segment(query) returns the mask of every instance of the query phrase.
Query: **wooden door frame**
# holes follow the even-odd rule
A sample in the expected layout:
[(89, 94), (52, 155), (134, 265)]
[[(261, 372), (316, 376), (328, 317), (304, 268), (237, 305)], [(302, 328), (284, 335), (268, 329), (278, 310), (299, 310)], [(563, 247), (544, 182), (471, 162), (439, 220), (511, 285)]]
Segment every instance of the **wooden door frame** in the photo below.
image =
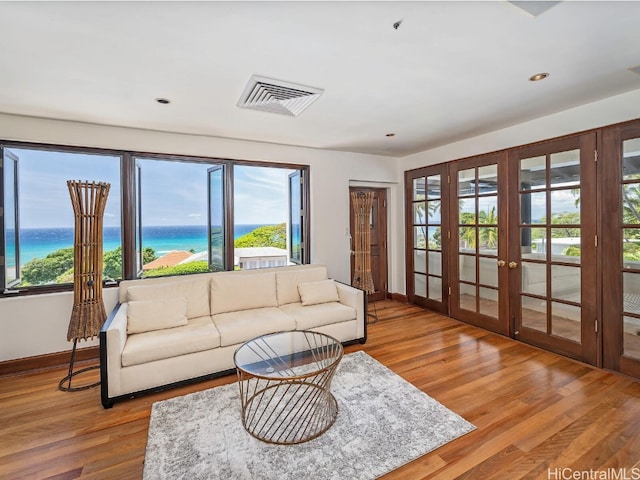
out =
[[(383, 195), (384, 207), (383, 213), (378, 216), (379, 224), (383, 227), (384, 233), (383, 243), (380, 247), (380, 253), (379, 258), (384, 259), (381, 266), (382, 270), (380, 275), (383, 279), (383, 287), (379, 291), (383, 298), (376, 298), (376, 293), (368, 295), (368, 301), (375, 301), (387, 298), (390, 296), (388, 289), (389, 281), (388, 274), (389, 276), (388, 243), (388, 216), (387, 193), (388, 189), (385, 187), (361, 186), (352, 186), (349, 187), (349, 204), (350, 232), (353, 227), (353, 211), (351, 205), (351, 192), (374, 192)], [(353, 254), (350, 257), (350, 278), (353, 278), (354, 263), (353, 258)], [(353, 239), (350, 240), (350, 250), (353, 251)]]

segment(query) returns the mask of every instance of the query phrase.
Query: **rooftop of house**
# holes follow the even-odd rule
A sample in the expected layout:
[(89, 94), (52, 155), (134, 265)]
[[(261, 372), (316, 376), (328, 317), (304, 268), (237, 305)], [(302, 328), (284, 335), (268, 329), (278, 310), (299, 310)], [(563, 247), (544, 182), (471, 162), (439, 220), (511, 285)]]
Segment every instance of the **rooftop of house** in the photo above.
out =
[(146, 271), (164, 267), (173, 266), (183, 262), (185, 260), (193, 255), (192, 252), (184, 251), (171, 251), (166, 254), (148, 263), (143, 266), (143, 271)]

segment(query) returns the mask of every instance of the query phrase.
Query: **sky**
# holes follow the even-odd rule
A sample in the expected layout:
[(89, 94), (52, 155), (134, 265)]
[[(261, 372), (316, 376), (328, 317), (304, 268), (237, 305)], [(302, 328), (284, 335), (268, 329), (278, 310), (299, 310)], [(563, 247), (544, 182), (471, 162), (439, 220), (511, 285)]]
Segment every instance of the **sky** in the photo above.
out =
[[(72, 227), (74, 222), (73, 213), (66, 180), (106, 182), (111, 184), (104, 217), (104, 227), (120, 226), (120, 181), (119, 158), (114, 156), (92, 155), (11, 148), (19, 158), (18, 174), (19, 178), (20, 218), (21, 228), (33, 228)], [(211, 165), (141, 159), (142, 173), (143, 224), (147, 226), (172, 225), (207, 225), (207, 170)], [(292, 170), (277, 168), (236, 166), (234, 170), (234, 211), (236, 224), (274, 224), (287, 221), (287, 199), (288, 175)]]

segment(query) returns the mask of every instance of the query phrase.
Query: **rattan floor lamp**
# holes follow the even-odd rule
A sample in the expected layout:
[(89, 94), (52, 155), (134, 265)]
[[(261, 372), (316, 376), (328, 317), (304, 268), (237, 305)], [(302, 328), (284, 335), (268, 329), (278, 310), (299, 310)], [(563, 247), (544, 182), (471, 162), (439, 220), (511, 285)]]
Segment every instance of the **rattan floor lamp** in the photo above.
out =
[[(351, 200), (354, 217), (353, 248), (354, 254), (354, 272), (352, 282), (352, 286), (362, 289), (367, 295), (375, 292), (375, 286), (372, 278), (371, 265), (371, 237), (370, 233), (371, 225), (371, 209), (373, 204), (374, 196), (374, 192), (351, 192)], [(368, 323), (375, 323), (378, 319), (375, 302), (373, 302), (374, 309), (374, 313), (367, 312), (368, 317), (373, 317)]]
[(93, 366), (74, 371), (75, 354), (78, 341), (93, 338), (98, 335), (106, 318), (106, 314), (102, 294), (103, 248), (103, 217), (110, 187), (109, 183), (68, 180), (67, 183), (75, 216), (74, 251), (74, 301), (66, 339), (73, 342), (68, 374), (59, 383), (59, 389), (65, 391), (78, 391), (97, 386), (100, 382), (75, 387), (71, 386), (73, 377), (87, 371), (99, 368), (99, 366)]

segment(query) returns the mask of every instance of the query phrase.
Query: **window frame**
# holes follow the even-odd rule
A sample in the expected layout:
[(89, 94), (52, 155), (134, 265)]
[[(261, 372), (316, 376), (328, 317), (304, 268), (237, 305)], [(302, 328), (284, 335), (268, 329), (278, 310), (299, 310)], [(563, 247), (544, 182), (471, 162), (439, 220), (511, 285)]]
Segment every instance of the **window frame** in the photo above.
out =
[[(116, 287), (120, 281), (140, 278), (137, 266), (138, 260), (137, 247), (140, 236), (138, 217), (140, 209), (140, 176), (136, 174), (136, 159), (141, 158), (145, 159), (223, 165), (225, 187), (224, 198), (224, 212), (227, 225), (225, 241), (226, 269), (233, 270), (233, 168), (236, 164), (257, 167), (278, 168), (299, 170), (303, 179), (303, 204), (308, 207), (310, 184), (310, 165), (201, 156), (168, 154), (128, 150), (29, 142), (0, 140), (0, 154), (6, 149), (28, 149), (58, 152), (115, 156), (120, 157), (120, 192), (112, 191), (112, 195), (120, 195), (121, 209), (121, 240), (123, 256), (122, 279), (104, 284), (105, 288)], [(4, 270), (0, 275), (0, 298), (72, 291), (73, 284), (56, 284), (21, 287), (10, 293), (4, 292), (5, 282)], [(306, 240), (302, 260), (305, 264), (310, 262), (309, 240), (310, 220), (307, 207), (303, 216), (302, 235)], [(0, 253), (4, 253), (5, 246), (4, 231), (4, 214), (0, 209), (0, 222), (2, 226), (0, 242)], [(0, 169), (0, 182), (4, 182), (4, 172)]]
[[(3, 194), (0, 198), (0, 212), (2, 212), (2, 220), (0, 224), (0, 258), (2, 261), (0, 272), (0, 285), (5, 293), (10, 293), (15, 285), (19, 284), (21, 279), (19, 272), (20, 253), (19, 230), (20, 221), (19, 216), (19, 171), (18, 167), (19, 163), (19, 157), (12, 152), (8, 151), (7, 152), (3, 145), (0, 149), (0, 170), (2, 174), (0, 178), (0, 184)], [(7, 280), (7, 274), (6, 261), (7, 263), (6, 226), (4, 213), (5, 211), (5, 201), (4, 197), (5, 177), (7, 160), (13, 164), (13, 190), (14, 194), (13, 207), (13, 221), (16, 269), (16, 278), (9, 282)]]

